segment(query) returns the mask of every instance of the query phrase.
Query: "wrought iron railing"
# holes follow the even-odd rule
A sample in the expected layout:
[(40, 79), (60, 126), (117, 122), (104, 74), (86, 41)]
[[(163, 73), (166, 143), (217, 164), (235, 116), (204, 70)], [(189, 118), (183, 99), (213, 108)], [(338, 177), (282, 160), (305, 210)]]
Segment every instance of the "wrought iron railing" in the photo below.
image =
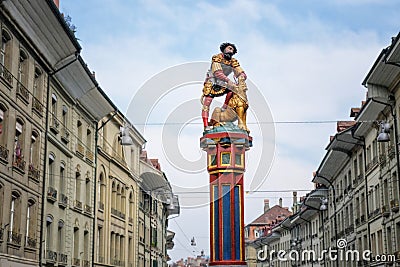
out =
[(49, 250), (47, 250), (46, 253), (46, 260), (52, 262), (56, 262), (57, 260), (57, 253), (53, 251)]
[(5, 147), (1, 145), (0, 146), (0, 160), (2, 160), (6, 162), (8, 162), (8, 160), (9, 150)]
[(67, 208), (68, 202), (68, 197), (64, 194), (60, 194), (59, 205), (60, 206), (65, 208), (66, 206)]
[(98, 207), (100, 210), (104, 210), (104, 203), (100, 202), (98, 202)]
[(399, 209), (399, 203), (398, 199), (394, 199), (390, 201), (390, 205), (393, 212), (397, 212)]
[(79, 210), (82, 210), (82, 206), (83, 206), (81, 201), (77, 200), (75, 200), (74, 205), (75, 208)]
[(73, 257), (72, 265), (77, 267), (80, 266), (80, 259), (74, 258)]
[(125, 219), (125, 214), (113, 208), (111, 208), (111, 213), (116, 216), (120, 217), (121, 219)]
[(92, 207), (86, 204), (84, 206), (84, 212), (87, 214), (91, 214), (92, 212)]
[(9, 231), (8, 234), (8, 242), (11, 244), (20, 246), (21, 244), (22, 235), (17, 232), (13, 231)]
[(11, 87), (13, 83), (13, 76), (9, 70), (2, 64), (0, 64), (0, 77), (2, 77)]
[(36, 97), (32, 96), (32, 109), (38, 113), (40, 115), (44, 114), (43, 113), (44, 106), (43, 105)]
[(13, 163), (13, 167), (16, 168), (21, 171), (24, 172), (25, 170), (26, 161), (21, 158), (16, 158), (18, 159), (15, 159)]
[(19, 81), (17, 81), (17, 95), (19, 95), (23, 100), (24, 101), (27, 103), (29, 103), (29, 97), (30, 95), (28, 89)]
[(28, 177), (35, 180), (35, 181), (39, 181), (40, 179), (40, 172), (37, 167), (36, 169), (33, 164), (29, 164), (28, 173)]
[(58, 193), (56, 189), (52, 187), (48, 187), (47, 194), (47, 199), (52, 202), (55, 202), (57, 199), (57, 193)]
[(58, 253), (58, 261), (60, 266), (60, 264), (62, 265), (66, 265), (68, 261), (68, 255), (62, 253)]
[(89, 267), (90, 265), (90, 261), (88, 260), (82, 260), (82, 267)]
[(33, 249), (36, 249), (36, 245), (37, 241), (36, 239), (28, 236), (26, 236), (25, 241), (25, 247)]

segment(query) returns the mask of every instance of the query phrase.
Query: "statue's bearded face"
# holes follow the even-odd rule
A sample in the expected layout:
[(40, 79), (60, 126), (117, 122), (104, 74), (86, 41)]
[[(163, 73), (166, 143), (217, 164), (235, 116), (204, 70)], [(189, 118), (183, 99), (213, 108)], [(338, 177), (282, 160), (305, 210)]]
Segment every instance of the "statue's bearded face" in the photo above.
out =
[(227, 46), (224, 50), (223, 54), (225, 59), (230, 60), (232, 57), (234, 53), (234, 49), (233, 47), (229, 45), (230, 46)]

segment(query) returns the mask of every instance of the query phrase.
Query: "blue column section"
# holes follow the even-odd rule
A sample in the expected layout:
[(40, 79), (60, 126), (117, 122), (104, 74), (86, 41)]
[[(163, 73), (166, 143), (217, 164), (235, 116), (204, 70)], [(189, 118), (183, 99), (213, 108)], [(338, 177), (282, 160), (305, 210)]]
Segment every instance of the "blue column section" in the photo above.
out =
[(218, 202), (219, 196), (218, 187), (219, 186), (215, 185), (213, 187), (213, 208), (214, 206), (213, 217), (214, 217), (213, 222), (214, 236), (212, 237), (214, 241), (214, 245), (215, 251), (214, 250), (215, 260), (220, 260), (220, 254), (219, 247), (220, 249), (219, 234), (219, 200)]
[(238, 185), (234, 187), (234, 202), (235, 212), (234, 216), (235, 216), (234, 220), (235, 246), (235, 258), (236, 260), (240, 260), (241, 239), (240, 226), (241, 217), (240, 210), (241, 212), (240, 205), (240, 185), (239, 187)]
[(222, 216), (223, 226), (222, 224), (223, 230), (223, 260), (231, 260), (232, 258), (231, 256), (232, 252), (231, 231), (231, 210), (230, 189), (230, 185), (222, 185), (222, 205), (223, 209)]

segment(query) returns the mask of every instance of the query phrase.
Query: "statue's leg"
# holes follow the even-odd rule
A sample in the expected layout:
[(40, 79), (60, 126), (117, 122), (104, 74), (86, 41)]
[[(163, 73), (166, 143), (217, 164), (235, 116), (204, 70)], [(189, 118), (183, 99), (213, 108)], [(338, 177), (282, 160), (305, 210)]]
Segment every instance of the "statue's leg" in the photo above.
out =
[(202, 118), (204, 127), (205, 127), (209, 126), (208, 122), (209, 114), (209, 108), (213, 99), (213, 97), (209, 96), (205, 96), (203, 101), (202, 114)]
[(228, 93), (226, 95), (224, 103), (222, 107), (222, 109), (226, 109), (228, 106), (229, 102), (233, 95), (233, 92), (232, 91), (228, 91)]

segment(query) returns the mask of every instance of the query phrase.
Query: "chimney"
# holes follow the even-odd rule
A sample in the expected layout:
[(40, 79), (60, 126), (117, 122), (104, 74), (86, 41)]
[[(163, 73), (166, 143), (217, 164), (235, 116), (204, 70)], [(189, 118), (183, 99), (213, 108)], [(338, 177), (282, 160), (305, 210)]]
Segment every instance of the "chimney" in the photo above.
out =
[(282, 207), (283, 206), (282, 199), (283, 198), (279, 198), (279, 206)]
[(59, 9), (59, 0), (53, 0), (58, 9)]
[(297, 192), (295, 191), (293, 191), (293, 212), (294, 212), (298, 211), (296, 210), (297, 208)]
[(269, 203), (269, 199), (264, 199), (264, 213), (270, 209)]

